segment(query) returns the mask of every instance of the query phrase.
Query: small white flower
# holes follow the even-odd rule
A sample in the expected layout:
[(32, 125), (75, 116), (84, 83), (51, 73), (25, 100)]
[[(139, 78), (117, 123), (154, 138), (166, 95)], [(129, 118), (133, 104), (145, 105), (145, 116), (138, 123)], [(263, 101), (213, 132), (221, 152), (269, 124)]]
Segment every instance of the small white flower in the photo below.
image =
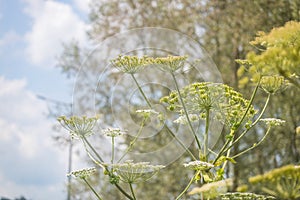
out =
[(118, 128), (109, 128), (105, 129), (102, 131), (104, 135), (111, 137), (116, 137), (122, 135), (126, 134), (125, 133), (125, 131), (122, 131)]
[(146, 118), (150, 117), (150, 115), (158, 115), (159, 113), (152, 109), (146, 109), (142, 110), (138, 110), (135, 112), (144, 116)]
[(70, 173), (66, 175), (68, 176), (75, 176), (73, 177), (84, 179), (88, 177), (96, 172), (96, 168), (94, 167), (90, 168), (87, 168), (79, 170), (73, 171)]
[(265, 119), (260, 119), (260, 121), (262, 121), (268, 125), (269, 126), (278, 126), (282, 125), (287, 121), (275, 118), (263, 118)]
[(184, 167), (187, 167), (194, 170), (206, 170), (210, 169), (214, 167), (214, 165), (210, 163), (197, 160), (196, 161), (192, 161), (188, 163), (186, 163), (185, 162)]
[[(185, 116), (181, 116), (179, 117), (175, 120), (173, 121), (174, 123), (183, 124), (187, 124), (188, 122), (187, 117)], [(199, 116), (196, 114), (189, 114), (188, 116), (191, 122), (194, 122), (199, 120)]]

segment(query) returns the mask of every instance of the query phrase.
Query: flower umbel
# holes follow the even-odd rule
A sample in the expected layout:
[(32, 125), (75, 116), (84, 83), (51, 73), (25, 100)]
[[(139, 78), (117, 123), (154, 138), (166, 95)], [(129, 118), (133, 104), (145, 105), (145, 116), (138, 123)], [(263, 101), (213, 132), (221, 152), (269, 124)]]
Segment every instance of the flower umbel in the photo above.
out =
[(87, 168), (79, 170), (73, 171), (70, 173), (66, 175), (69, 176), (73, 176), (77, 178), (84, 179), (88, 178), (90, 176), (96, 172), (96, 168), (94, 167), (90, 168)]
[(285, 83), (284, 77), (282, 76), (263, 76), (260, 83), (263, 90), (267, 92), (268, 93), (274, 94), (278, 91), (284, 87)]
[(263, 122), (267, 124), (265, 125), (272, 126), (279, 126), (284, 124), (285, 122), (285, 120), (283, 120), (275, 118), (263, 118), (265, 119), (261, 119), (259, 120)]
[(143, 181), (146, 181), (153, 177), (159, 170), (165, 167), (166, 166), (160, 165), (150, 165), (149, 162), (143, 162), (133, 163), (133, 161), (129, 160), (130, 161), (126, 161), (123, 163), (113, 164), (109, 164), (117, 174), (123, 182), (130, 183), (135, 183)]
[[(188, 123), (187, 117), (185, 116), (181, 116), (179, 117), (175, 120), (172, 122), (180, 124), (184, 124), (184, 125)], [(189, 114), (189, 118), (191, 122), (194, 122), (199, 120), (200, 118), (198, 115), (194, 114)]]
[(271, 196), (257, 195), (259, 194), (249, 193), (242, 193), (237, 192), (233, 193), (228, 193), (220, 195), (221, 196), (221, 200), (230, 200), (234, 199), (243, 200), (266, 200), (275, 199), (275, 198)]
[(186, 163), (185, 162), (184, 167), (187, 167), (194, 170), (198, 170), (203, 171), (208, 170), (214, 167), (214, 165), (210, 163), (197, 160), (196, 161), (192, 161), (188, 163)]
[(119, 55), (119, 57), (111, 61), (113, 65), (119, 69), (121, 71), (125, 73), (132, 74), (136, 73), (136, 72), (144, 67), (149, 64), (152, 64), (153, 62), (153, 58), (150, 58), (146, 56), (140, 57), (142, 58), (135, 56), (127, 56)]
[(125, 134), (125, 131), (122, 131), (118, 128), (108, 128), (106, 129), (105, 129), (102, 131), (104, 135), (111, 137), (115, 137), (120, 136)]
[(144, 118), (147, 118), (151, 116), (152, 115), (158, 115), (159, 113), (152, 109), (146, 109), (144, 110), (137, 110), (136, 113), (143, 115)]
[(162, 70), (172, 72), (172, 73), (181, 68), (184, 66), (184, 62), (187, 60), (187, 56), (170, 56), (170, 55), (166, 57), (159, 57), (154, 60), (154, 63), (159, 65), (159, 66)]
[(63, 116), (62, 116), (57, 119), (62, 126), (67, 130), (69, 131), (72, 138), (81, 138), (89, 136), (93, 134), (93, 130), (99, 117), (98, 116), (94, 117), (90, 117), (82, 116), (84, 117), (73, 116), (68, 119), (67, 117)]
[[(198, 115), (201, 118), (205, 118), (206, 110), (212, 111), (215, 115), (217, 120), (230, 127), (234, 127), (238, 123), (240, 122), (240, 119), (246, 110), (249, 103), (249, 101), (243, 98), (242, 94), (236, 91), (232, 88), (226, 85), (222, 84), (206, 82), (198, 82), (189, 85), (181, 89), (180, 93), (189, 115), (194, 114)], [(182, 117), (185, 113), (183, 107), (180, 102), (178, 93), (176, 91), (172, 91), (168, 96), (163, 97), (160, 101), (166, 103), (170, 111), (178, 112)], [(246, 123), (247, 122), (252, 119), (252, 118), (256, 112), (252, 105), (245, 118)]]

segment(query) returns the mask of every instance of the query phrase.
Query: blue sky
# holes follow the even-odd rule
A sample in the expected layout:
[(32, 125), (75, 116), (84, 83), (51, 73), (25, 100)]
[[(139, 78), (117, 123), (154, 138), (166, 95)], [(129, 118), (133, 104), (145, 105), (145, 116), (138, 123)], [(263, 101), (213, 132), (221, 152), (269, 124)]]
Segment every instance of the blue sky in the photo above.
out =
[(87, 41), (85, 32), (88, 28), (87, 22), (88, 8), (88, 0), (68, 0), (62, 1), (40, 0), (0, 0), (0, 131), (0, 196), (12, 198), (23, 196), (32, 200), (65, 199), (66, 195), (64, 185), (66, 180), (67, 158), (66, 149), (57, 148), (51, 136), (58, 134), (53, 131), (52, 126), (55, 121), (47, 118), (48, 104), (36, 96), (41, 95), (51, 99), (66, 102), (72, 102), (72, 81), (67, 79), (55, 65), (57, 56), (62, 52), (62, 43), (77, 39), (81, 45)]

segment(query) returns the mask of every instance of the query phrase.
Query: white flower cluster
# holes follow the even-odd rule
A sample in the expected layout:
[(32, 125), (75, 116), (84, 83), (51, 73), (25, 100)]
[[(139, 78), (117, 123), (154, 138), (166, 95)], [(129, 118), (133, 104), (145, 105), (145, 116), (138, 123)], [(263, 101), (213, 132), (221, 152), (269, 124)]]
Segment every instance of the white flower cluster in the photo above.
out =
[(210, 163), (197, 160), (196, 161), (192, 161), (188, 163), (186, 163), (185, 162), (184, 167), (187, 167), (194, 170), (200, 170), (202, 171), (210, 169), (214, 167), (214, 165)]
[(118, 128), (107, 128), (102, 131), (104, 135), (111, 137), (115, 137), (123, 135), (127, 132), (123, 131), (122, 131)]
[(263, 122), (267, 124), (265, 125), (272, 126), (279, 126), (284, 124), (285, 122), (285, 120), (283, 120), (275, 118), (263, 118), (265, 119), (261, 119), (259, 120)]
[[(172, 121), (175, 123), (182, 124), (186, 125), (184, 124), (188, 124), (188, 121), (186, 116), (182, 116), (178, 117), (176, 120)], [(196, 114), (189, 114), (188, 116), (191, 122), (194, 122), (199, 120), (199, 116)]]
[(149, 162), (141, 162), (135, 163), (131, 160), (129, 160), (122, 163), (114, 164), (110, 164), (110, 165), (120, 178), (123, 182), (131, 183), (135, 183), (143, 181), (146, 181), (152, 177), (161, 169), (165, 167), (166, 166), (160, 165), (152, 165), (151, 166)]
[(73, 175), (74, 177), (84, 179), (88, 177), (96, 172), (96, 168), (94, 167), (90, 168), (87, 168), (79, 170), (73, 171), (70, 173), (66, 175), (69, 176)]
[(72, 138), (76, 138), (78, 139), (92, 135), (94, 133), (93, 130), (99, 118), (98, 116), (92, 117), (81, 116), (83, 117), (75, 116), (68, 118), (64, 116), (62, 116), (57, 119), (62, 126), (67, 130), (69, 131)]
[(156, 115), (160, 114), (156, 111), (152, 109), (146, 109), (142, 110), (136, 110), (136, 114), (137, 113), (142, 115), (146, 118), (150, 117), (150, 115)]

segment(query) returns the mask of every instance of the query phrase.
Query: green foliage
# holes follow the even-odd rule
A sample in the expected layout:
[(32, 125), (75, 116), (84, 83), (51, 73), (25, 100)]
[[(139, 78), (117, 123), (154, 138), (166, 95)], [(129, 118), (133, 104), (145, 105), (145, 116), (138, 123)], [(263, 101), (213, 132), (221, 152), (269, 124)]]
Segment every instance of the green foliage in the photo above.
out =
[[(240, 70), (240, 74), (243, 74), (244, 68), (250, 66), (248, 70), (250, 73), (250, 77), (252, 80), (257, 82), (261, 75), (279, 75), (283, 76), (298, 87), (300, 88), (300, 45), (300, 22), (291, 21), (286, 23), (284, 27), (275, 28), (269, 33), (259, 32), (257, 37), (250, 43), (254, 46), (260, 51), (257, 52), (253, 51), (248, 53), (246, 58), (246, 62), (242, 62), (243, 66)], [(244, 78), (239, 82), (241, 87), (248, 83), (248, 79)]]

